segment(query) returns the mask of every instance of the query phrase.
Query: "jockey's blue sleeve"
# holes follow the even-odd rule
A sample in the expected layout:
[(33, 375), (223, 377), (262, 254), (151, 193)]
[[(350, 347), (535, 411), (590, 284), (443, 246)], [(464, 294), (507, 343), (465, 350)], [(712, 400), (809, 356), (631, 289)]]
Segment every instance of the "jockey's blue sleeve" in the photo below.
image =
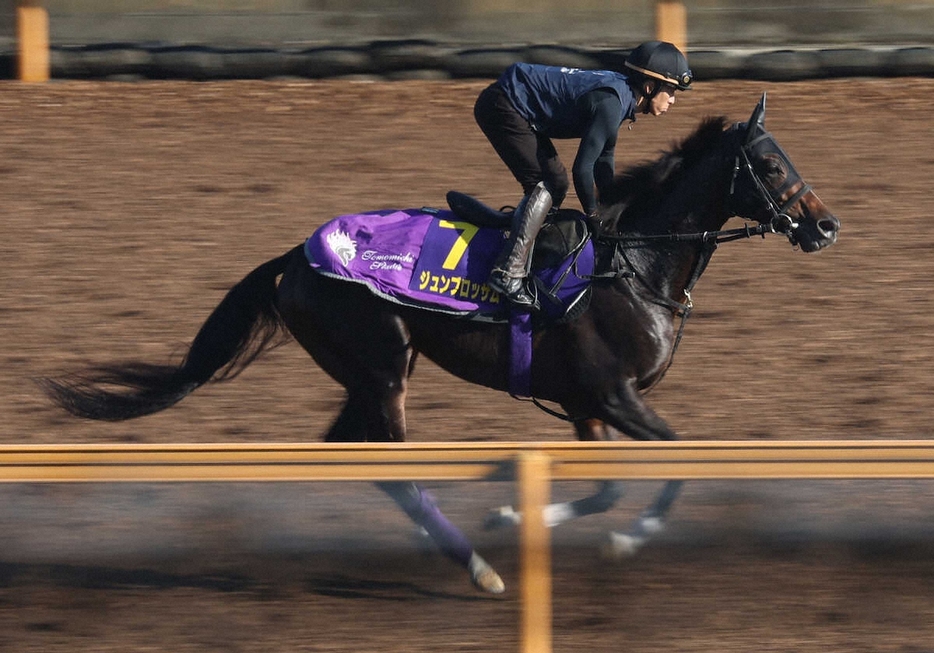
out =
[(585, 213), (592, 214), (597, 208), (596, 189), (606, 188), (614, 177), (614, 156), (619, 128), (623, 120), (623, 112), (620, 99), (612, 89), (602, 88), (589, 92), (580, 98), (581, 111), (589, 117), (588, 126), (582, 137), (572, 169), (573, 181), (577, 196)]

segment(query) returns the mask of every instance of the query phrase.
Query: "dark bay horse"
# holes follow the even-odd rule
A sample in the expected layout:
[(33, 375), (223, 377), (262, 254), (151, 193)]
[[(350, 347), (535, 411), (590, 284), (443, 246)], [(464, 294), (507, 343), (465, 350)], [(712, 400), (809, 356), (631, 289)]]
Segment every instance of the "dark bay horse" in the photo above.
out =
[[(800, 177), (788, 157), (764, 126), (765, 94), (748, 122), (731, 125), (724, 117), (704, 119), (696, 131), (657, 160), (628, 169), (616, 178), (613, 191), (601, 198), (602, 228), (593, 236), (596, 264), (589, 306), (575, 319), (553, 323), (534, 332), (530, 381), (531, 396), (559, 404), (583, 440), (616, 439), (621, 434), (640, 440), (675, 440), (677, 434), (643, 401), (642, 393), (660, 380), (670, 363), (690, 304), (690, 292), (719, 243), (743, 235), (778, 233), (807, 253), (835, 243), (840, 223)], [(370, 292), (366, 287), (316, 273), (300, 246), (254, 269), (230, 291), (204, 323), (179, 365), (116, 364), (41, 382), (53, 400), (76, 416), (105, 420), (131, 419), (168, 408), (205, 383), (232, 377), (281, 336), (290, 334), (330, 376), (346, 387), (346, 402), (324, 438), (330, 442), (402, 442), (406, 436), (404, 398), (418, 353), (464, 380), (500, 391), (509, 391), (509, 324), (473, 321), (399, 305)], [(449, 556), (468, 569), (473, 582), (484, 591), (503, 592), (503, 582), (417, 484), (405, 482), (378, 483)], [(660, 525), (680, 486), (680, 481), (668, 481), (628, 534), (614, 536), (617, 548), (633, 547)], [(607, 481), (589, 498), (549, 507), (546, 518), (552, 526), (572, 517), (608, 509), (620, 496), (619, 483)], [(745, 230), (720, 230), (733, 215), (756, 222)], [(500, 522), (518, 518), (509, 508), (497, 512)]]

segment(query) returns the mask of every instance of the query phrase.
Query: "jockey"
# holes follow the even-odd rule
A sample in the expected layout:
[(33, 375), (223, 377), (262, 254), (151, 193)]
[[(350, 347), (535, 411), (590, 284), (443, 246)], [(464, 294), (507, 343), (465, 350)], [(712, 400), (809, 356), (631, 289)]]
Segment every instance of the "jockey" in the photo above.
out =
[(685, 56), (671, 43), (650, 40), (630, 52), (625, 61), (626, 73), (518, 63), (507, 68), (498, 80), (481, 92), (475, 104), (475, 119), (495, 150), (522, 186), (524, 194), (513, 215), (510, 238), (495, 263), (488, 282), (489, 286), (518, 307), (536, 308), (537, 300), (526, 284), (534, 240), (550, 211), (560, 206), (569, 189), (568, 176), (552, 142), (552, 138), (580, 138), (580, 144), (572, 168), (574, 188), (585, 214), (594, 221), (598, 194), (612, 181), (614, 174), (614, 155), (618, 131), (624, 121), (634, 122), (638, 113), (658, 116), (666, 112), (675, 101), (676, 90), (688, 90), (693, 79)]

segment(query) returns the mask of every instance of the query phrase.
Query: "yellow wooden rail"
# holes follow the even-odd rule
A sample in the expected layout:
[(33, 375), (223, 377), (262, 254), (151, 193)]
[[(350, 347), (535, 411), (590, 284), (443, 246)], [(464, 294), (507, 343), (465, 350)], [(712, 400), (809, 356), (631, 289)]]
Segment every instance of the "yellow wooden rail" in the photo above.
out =
[(477, 480), (516, 480), (523, 519), (520, 529), (520, 645), (522, 653), (549, 653), (552, 649), (552, 597), (550, 535), (542, 517), (552, 480), (625, 479), (649, 480), (758, 479), (934, 479), (934, 441), (902, 440), (896, 441), (771, 442), (589, 443), (314, 444), (0, 445), (0, 482), (217, 482), (428, 480), (462, 481)]
[(607, 443), (537, 443), (271, 444), (175, 444), (155, 445), (93, 444), (71, 445), (0, 445), (0, 482), (310, 481), (435, 480), (514, 480), (516, 462), (523, 453), (537, 452), (550, 459), (549, 475), (552, 480), (596, 480), (616, 478), (650, 480), (757, 479), (934, 478), (934, 440), (861, 441), (817, 441), (756, 442), (742, 441), (653, 443), (631, 442)]

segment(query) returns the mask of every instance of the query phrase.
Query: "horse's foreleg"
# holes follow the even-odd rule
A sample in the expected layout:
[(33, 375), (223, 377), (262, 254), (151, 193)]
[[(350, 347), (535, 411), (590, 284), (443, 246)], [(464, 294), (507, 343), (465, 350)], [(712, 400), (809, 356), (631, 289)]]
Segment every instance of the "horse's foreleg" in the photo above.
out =
[[(599, 489), (595, 494), (577, 500), (550, 504), (543, 509), (543, 516), (546, 527), (551, 528), (583, 516), (605, 512), (614, 506), (624, 493), (624, 484), (619, 481), (604, 481), (599, 484)], [(511, 506), (504, 506), (493, 510), (488, 514), (484, 522), (484, 528), (491, 529), (507, 526), (518, 526), (521, 522), (521, 512), (517, 511)]]
[(678, 479), (666, 482), (653, 503), (643, 511), (626, 532), (610, 531), (609, 540), (604, 550), (604, 554), (610, 557), (619, 558), (634, 555), (645, 543), (652, 536), (658, 533), (664, 529), (664, 521), (668, 511), (680, 492), (683, 482)]
[[(604, 481), (599, 484), (595, 494), (573, 501), (550, 504), (543, 509), (543, 516), (546, 526), (553, 527), (584, 516), (605, 512), (612, 508), (624, 494), (624, 484), (619, 481)], [(598, 420), (585, 420), (574, 425), (581, 441), (616, 440), (620, 434), (608, 424)], [(521, 514), (511, 506), (504, 506), (493, 510), (488, 514), (484, 522), (484, 527), (490, 529), (508, 526), (516, 526), (521, 523)]]
[[(674, 431), (643, 400), (635, 388), (635, 383), (631, 381), (622, 383), (612, 405), (607, 405), (607, 420), (618, 430), (638, 440), (673, 441), (678, 439)], [(654, 501), (636, 519), (626, 533), (610, 532), (609, 542), (604, 553), (614, 557), (632, 555), (638, 551), (651, 536), (663, 530), (665, 518), (681, 489), (683, 484), (682, 480), (671, 480), (666, 482)]]
[[(606, 480), (601, 483), (597, 492), (593, 495), (574, 501), (561, 504), (553, 504), (546, 509), (546, 522), (551, 526), (556, 526), (567, 521), (588, 515), (606, 512), (615, 505), (624, 494), (624, 484), (620, 481)], [(617, 441), (620, 435), (618, 431), (608, 424), (599, 420), (590, 419), (574, 423), (579, 441)]]
[(506, 589), (502, 579), (488, 563), (474, 551), (473, 547), (463, 532), (447, 519), (441, 511), (432, 497), (414, 482), (380, 482), (375, 484), (394, 500), (416, 524), (425, 529), (444, 554), (468, 569), (473, 583), (481, 590), (496, 594), (501, 593)]

